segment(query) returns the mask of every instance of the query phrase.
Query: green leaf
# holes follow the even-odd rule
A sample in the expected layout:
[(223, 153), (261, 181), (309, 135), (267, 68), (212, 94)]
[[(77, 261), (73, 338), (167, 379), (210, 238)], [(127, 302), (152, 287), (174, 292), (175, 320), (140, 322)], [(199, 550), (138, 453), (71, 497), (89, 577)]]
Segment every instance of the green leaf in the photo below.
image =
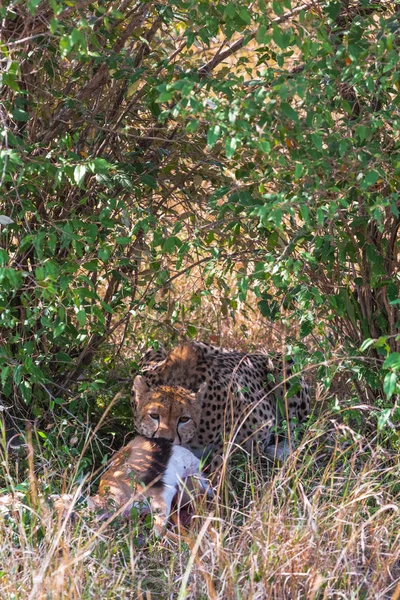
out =
[(9, 256), (7, 251), (3, 248), (0, 248), (0, 265), (4, 266), (5, 265), (7, 264), (9, 260)]
[(225, 151), (226, 151), (226, 155), (228, 159), (232, 157), (236, 150), (238, 141), (236, 137), (231, 137), (226, 140)]
[(396, 387), (397, 377), (396, 373), (392, 372), (389, 373), (385, 375), (383, 386), (384, 392), (388, 400), (391, 398), (394, 392)]
[(189, 48), (194, 44), (195, 40), (195, 34), (193, 31), (189, 31), (187, 30), (185, 35), (187, 40), (186, 43), (187, 48)]
[(243, 6), (239, 8), (239, 15), (242, 20), (243, 21), (247, 24), (250, 24), (251, 22), (251, 15), (247, 8), (244, 6)]
[(14, 381), (17, 386), (20, 385), (22, 379), (23, 369), (23, 365), (18, 365), (14, 368), (13, 377)]
[(107, 248), (100, 248), (98, 252), (98, 256), (100, 260), (104, 261), (104, 262), (108, 260), (110, 256), (110, 250)]
[(335, 1), (330, 1), (324, 9), (324, 10), (329, 16), (332, 21), (335, 21), (339, 14), (342, 6), (342, 2), (334, 0)]
[(32, 392), (30, 383), (26, 380), (25, 380), (21, 382), (20, 386), (21, 394), (24, 400), (27, 404), (29, 404), (31, 400)]
[(116, 243), (120, 245), (126, 245), (130, 243), (132, 241), (130, 237), (122, 236), (116, 238)]
[(146, 174), (142, 174), (140, 178), (142, 182), (143, 183), (153, 189), (157, 189), (157, 183), (156, 179), (152, 175)]
[(48, 246), (51, 253), (54, 254), (56, 250), (57, 242), (57, 238), (55, 234), (51, 233), (50, 233), (48, 237)]
[(71, 357), (67, 354), (61, 351), (56, 354), (56, 358), (58, 362), (68, 363), (72, 363), (73, 362)]
[(322, 138), (319, 134), (315, 133), (313, 133), (312, 135), (311, 133), (311, 138), (313, 142), (313, 143), (318, 150), (322, 150), (323, 146), (323, 143)]
[(233, 2), (229, 2), (224, 9), (224, 10), (223, 14), (224, 18), (228, 17), (232, 19), (236, 16), (236, 10), (237, 10), (236, 6)]
[(53, 400), (55, 404), (61, 405), (65, 403), (65, 400), (63, 398), (55, 397), (57, 398), (53, 398), (55, 399)]
[(308, 224), (310, 221), (309, 207), (306, 205), (301, 205), (300, 208), (300, 213), (302, 218), (304, 222)]
[(399, 300), (398, 304), (399, 302), (400, 304), (400, 299), (398, 298), (399, 292), (399, 286), (393, 281), (392, 281), (388, 283), (387, 288), (387, 295), (390, 305), (392, 302), (396, 302), (396, 300)]
[(86, 165), (77, 165), (74, 170), (74, 180), (80, 188), (84, 180), (85, 175), (87, 171), (87, 169)]
[(348, 151), (349, 145), (348, 140), (346, 139), (342, 139), (339, 143), (339, 153), (342, 158), (346, 153)]
[(1, 382), (3, 387), (5, 386), (6, 382), (9, 377), (11, 368), (8, 366), (1, 368)]
[(72, 48), (72, 43), (71, 39), (69, 35), (68, 35), (61, 37), (59, 44), (60, 48), (61, 56), (65, 58), (68, 54)]
[(219, 138), (221, 134), (221, 128), (219, 125), (215, 125), (211, 127), (210, 127), (207, 134), (207, 143), (210, 148), (212, 148), (215, 144)]
[(280, 107), (283, 114), (285, 116), (294, 121), (298, 121), (298, 115), (296, 111), (286, 102), (282, 102)]
[(165, 241), (163, 245), (163, 251), (170, 253), (170, 254), (174, 252), (176, 247), (180, 247), (182, 243), (180, 239), (176, 236), (169, 236)]
[(14, 290), (18, 290), (22, 285), (22, 274), (21, 272), (11, 268), (7, 268), (7, 276), (9, 280), (11, 285), (13, 286)]
[(71, 40), (72, 46), (76, 46), (81, 48), (85, 48), (86, 44), (86, 40), (84, 32), (80, 29), (74, 28), (72, 31), (70, 38)]
[(29, 119), (29, 114), (24, 110), (17, 108), (15, 108), (12, 112), (12, 114), (13, 118), (17, 121), (23, 122), (27, 122)]
[(274, 25), (273, 28), (272, 38), (273, 40), (281, 50), (286, 50), (286, 48), (290, 45), (291, 39), (291, 33), (282, 29), (281, 30), (278, 26)]
[(298, 382), (291, 384), (289, 389), (286, 394), (286, 398), (289, 399), (300, 392), (302, 388), (301, 389), (301, 384)]
[(303, 165), (300, 163), (296, 163), (294, 175), (295, 179), (299, 179), (302, 175), (303, 171)]
[(112, 166), (108, 161), (102, 158), (93, 158), (95, 159), (89, 161), (87, 164), (88, 169), (95, 174), (107, 174), (109, 170)]
[(82, 266), (85, 270), (92, 271), (96, 271), (98, 268), (98, 263), (95, 259), (84, 263)]
[(87, 237), (91, 244), (92, 243), (93, 243), (98, 234), (98, 228), (94, 223), (90, 223), (87, 227)]
[(197, 131), (199, 124), (199, 120), (197, 119), (192, 119), (187, 123), (186, 127), (186, 131), (190, 133), (195, 133), (193, 132)]
[(56, 338), (60, 336), (65, 330), (66, 328), (66, 324), (62, 321), (58, 323), (57, 324), (54, 328), (53, 333), (53, 337)]
[(188, 337), (192, 339), (196, 338), (197, 334), (197, 329), (196, 327), (192, 325), (188, 325), (186, 330)]
[(51, 18), (49, 23), (50, 29), (51, 34), (54, 35), (57, 31), (60, 24), (60, 21), (57, 19), (53, 18)]
[(173, 92), (168, 91), (164, 91), (157, 97), (156, 102), (159, 103), (163, 103), (168, 102), (173, 98), (174, 94)]
[(265, 299), (258, 302), (258, 308), (260, 312), (263, 316), (267, 318), (271, 321), (275, 321), (279, 316), (279, 308), (278, 303), (274, 300), (267, 300)]
[(266, 35), (267, 31), (267, 26), (263, 23), (261, 23), (258, 29), (256, 37), (256, 42), (261, 45), (266, 43), (266, 39), (268, 36)]
[(10, 161), (10, 163), (18, 165), (22, 165), (24, 163), (23, 162), (21, 158), (15, 151), (11, 150), (0, 150), (0, 161)]
[(42, 0), (28, 0), (27, 5), (30, 13), (33, 15), (36, 13), (36, 9), (39, 5), (41, 1)]
[(375, 340), (371, 338), (367, 339), (361, 344), (360, 351), (364, 351), (374, 344)]
[(391, 415), (391, 409), (384, 409), (380, 411), (380, 412), (377, 423), (378, 430), (382, 430), (388, 422)]
[(366, 253), (367, 257), (371, 264), (370, 263), (372, 273), (377, 276), (384, 276), (385, 272), (385, 266), (383, 258), (381, 254), (373, 244), (369, 244), (366, 248)]
[(103, 308), (105, 310), (111, 314), (113, 314), (113, 308), (107, 303), (103, 301), (101, 301), (101, 305)]
[(271, 146), (269, 142), (267, 141), (260, 141), (259, 144), (259, 146), (262, 152), (266, 154), (269, 154), (271, 150)]
[(386, 346), (388, 349), (387, 337), (385, 336), (381, 336), (376, 340), (374, 340), (374, 347), (377, 348), (381, 348)]
[(362, 186), (364, 189), (373, 185), (377, 182), (380, 177), (380, 175), (377, 171), (373, 170), (366, 174), (362, 183)]
[(272, 7), (275, 14), (279, 16), (282, 16), (284, 13), (284, 9), (282, 4), (281, 1), (278, 1), (274, 0), (272, 3)]
[(400, 368), (400, 353), (396, 352), (392, 352), (386, 359), (383, 364), (383, 368), (387, 368), (386, 369), (390, 368), (395, 370)]
[(79, 324), (82, 328), (86, 323), (86, 314), (85, 310), (80, 310), (76, 313), (76, 317)]
[(312, 332), (314, 328), (314, 324), (312, 321), (308, 320), (304, 320), (301, 324), (300, 329), (300, 334), (303, 338), (304, 337), (308, 335)]

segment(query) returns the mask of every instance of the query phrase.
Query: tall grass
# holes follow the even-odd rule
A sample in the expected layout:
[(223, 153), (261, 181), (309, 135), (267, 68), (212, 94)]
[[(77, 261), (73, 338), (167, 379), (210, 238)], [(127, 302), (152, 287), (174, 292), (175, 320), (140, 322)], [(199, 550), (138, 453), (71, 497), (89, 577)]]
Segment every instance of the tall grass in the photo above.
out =
[[(233, 457), (226, 480), (216, 488), (213, 502), (198, 501), (190, 530), (173, 525), (162, 539), (155, 538), (147, 521), (117, 519), (102, 525), (80, 500), (87, 492), (85, 480), (71, 476), (81, 471), (74, 460), (63, 469), (55, 451), (36, 449), (29, 459), (12, 459), (3, 444), (0, 471), (2, 491), (0, 507), (0, 597), (6, 599), (116, 598), (265, 599), (399, 599), (400, 595), (400, 454), (382, 448), (375, 439), (362, 438), (345, 425), (339, 425), (327, 415), (312, 426), (299, 447), (282, 467), (266, 464), (259, 458), (240, 453)], [(74, 493), (74, 514), (69, 518), (68, 511), (48, 499), (52, 492)], [(34, 450), (29, 442), (28, 453)]]

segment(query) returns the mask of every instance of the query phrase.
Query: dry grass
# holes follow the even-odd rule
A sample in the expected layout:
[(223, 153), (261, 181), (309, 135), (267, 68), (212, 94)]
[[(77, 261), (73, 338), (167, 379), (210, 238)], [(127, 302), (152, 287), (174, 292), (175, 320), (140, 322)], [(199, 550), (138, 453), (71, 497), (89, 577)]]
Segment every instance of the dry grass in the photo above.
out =
[[(108, 526), (100, 525), (81, 503), (75, 507), (75, 518), (69, 520), (45, 499), (66, 481), (77, 465), (73, 463), (62, 472), (55, 456), (36, 453), (33, 458), (34, 471), (29, 471), (29, 462), (24, 461), (17, 467), (2, 449), (1, 475), (5, 492), (19, 492), (19, 502), (2, 506), (0, 514), (0, 597), (6, 599), (110, 598), (271, 599), (310, 599), (355, 598), (398, 599), (400, 592), (400, 512), (399, 507), (400, 477), (399, 454), (382, 449), (375, 441), (356, 436), (348, 427), (338, 425), (327, 416), (308, 431), (299, 448), (283, 467), (271, 467), (243, 454), (233, 457), (228, 480), (218, 487), (212, 504), (199, 504), (191, 531), (172, 530), (158, 541), (142, 522), (117, 520)], [(81, 493), (76, 483), (63, 486), (65, 491)]]

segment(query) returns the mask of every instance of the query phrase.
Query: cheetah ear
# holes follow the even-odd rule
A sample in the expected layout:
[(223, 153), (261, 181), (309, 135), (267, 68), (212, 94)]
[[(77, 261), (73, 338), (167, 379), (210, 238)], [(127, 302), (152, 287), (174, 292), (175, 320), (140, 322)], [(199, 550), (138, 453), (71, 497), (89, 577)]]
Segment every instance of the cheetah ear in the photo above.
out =
[(145, 394), (149, 389), (145, 380), (142, 376), (139, 375), (135, 377), (133, 386), (133, 390), (135, 394), (136, 399), (137, 401), (140, 397), (140, 396)]

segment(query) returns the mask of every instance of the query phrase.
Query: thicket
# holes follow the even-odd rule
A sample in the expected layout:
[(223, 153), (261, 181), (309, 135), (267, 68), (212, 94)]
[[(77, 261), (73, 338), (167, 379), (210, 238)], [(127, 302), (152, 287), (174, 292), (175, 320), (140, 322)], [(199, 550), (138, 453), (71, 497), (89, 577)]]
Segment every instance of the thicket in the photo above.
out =
[[(0, 363), (2, 404), (38, 415), (62, 405), (75, 415), (117, 383), (129, 378), (129, 371), (120, 371), (119, 356), (129, 347), (136, 350), (158, 338), (202, 337), (199, 315), (210, 297), (217, 297), (217, 313), (234, 317), (243, 309), (254, 322), (265, 318), (290, 330), (293, 322), (298, 329), (288, 349), (302, 364), (317, 364), (317, 381), (327, 388), (338, 370), (343, 370), (358, 401), (376, 403), (379, 427), (399, 423), (397, 376), (400, 368), (399, 227), (400, 139), (399, 4), (385, 1), (329, 2), (167, 0), (163, 2), (119, 1), (9, 0), (0, 7), (1, 26), (0, 275)], [(256, 309), (246, 303), (250, 293), (257, 299)]]
[[(400, 211), (400, 3), (393, 0), (254, 0), (4, 0), (0, 8), (0, 598), (177, 598), (227, 600), (245, 598), (340, 598), (400, 599), (399, 425), (400, 357), (399, 233)], [(198, 503), (191, 530), (176, 529), (157, 541), (133, 512), (130, 519), (99, 523), (80, 500), (93, 488), (110, 451), (120, 446), (132, 426), (129, 390), (138, 354), (159, 339), (170, 344), (185, 338), (236, 344), (245, 349), (284, 350), (312, 381), (317, 410), (298, 446), (284, 465), (258, 465), (257, 457), (237, 453), (209, 503)], [(27, 446), (18, 455), (3, 427), (36, 420), (26, 431)], [(72, 520), (50, 499), (53, 492), (73, 494), (75, 516)], [(296, 378), (287, 384), (288, 396), (296, 390)], [(326, 397), (331, 400), (329, 410), (318, 410)], [(110, 432), (120, 434), (107, 448)]]

